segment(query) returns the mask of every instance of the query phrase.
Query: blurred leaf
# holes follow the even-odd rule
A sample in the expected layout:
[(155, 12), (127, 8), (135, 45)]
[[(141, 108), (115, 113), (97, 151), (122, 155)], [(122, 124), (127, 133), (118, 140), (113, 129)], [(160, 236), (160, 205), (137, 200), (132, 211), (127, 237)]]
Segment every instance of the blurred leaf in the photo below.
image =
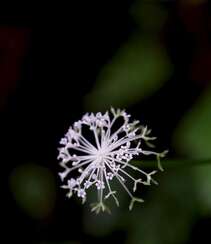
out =
[[(203, 160), (195, 159), (163, 159), (161, 162), (162, 167), (167, 170), (173, 168), (179, 168), (197, 166), (199, 166), (206, 165), (204, 166), (211, 165), (211, 159), (201, 159)], [(144, 168), (148, 168), (151, 169), (157, 167), (157, 162), (153, 160), (132, 160), (131, 163)]]
[(162, 86), (163, 83), (168, 79), (171, 72), (171, 66), (165, 51), (162, 46), (157, 43), (135, 36), (128, 43), (121, 47), (111, 61), (102, 70), (97, 80), (93, 91), (85, 98), (85, 105), (88, 110), (101, 110), (106, 109), (111, 106), (118, 107), (125, 107), (131, 104), (133, 104), (150, 95)]
[(133, 244), (179, 244), (184, 243), (188, 240), (197, 209), (197, 200), (193, 182), (192, 170), (186, 169), (175, 169), (162, 173), (161, 179), (159, 180), (159, 185), (154, 191), (150, 190), (145, 202), (141, 208), (135, 210), (128, 221), (128, 225), (130, 225), (130, 234), (127, 243)]
[(131, 9), (131, 13), (136, 23), (140, 26), (141, 30), (145, 34), (153, 34), (157, 35), (162, 29), (164, 25), (167, 18), (167, 12), (163, 5), (158, 1), (145, 0), (145, 1), (140, 0), (136, 0)]
[[(211, 158), (211, 103), (211, 86), (199, 99), (191, 110), (184, 117), (175, 133), (175, 143), (180, 151), (187, 155), (189, 158), (200, 159), (203, 163), (203, 159), (207, 159)], [(210, 165), (204, 166), (194, 168), (195, 174), (196, 185), (198, 192), (202, 214), (209, 211), (211, 212), (211, 170)]]
[(200, 205), (201, 214), (206, 215), (210, 214), (211, 212), (211, 165), (207, 165), (209, 166), (203, 166), (195, 168), (195, 175), (196, 185), (198, 192), (199, 201)]
[(190, 157), (196, 159), (202, 159), (211, 158), (211, 151), (210, 147), (211, 143), (211, 86), (199, 99), (191, 110), (184, 117), (180, 123), (179, 127), (175, 132), (175, 143), (178, 148), (181, 151), (186, 154)]
[(105, 236), (109, 234), (117, 228), (119, 217), (120, 212), (117, 210), (119, 210), (117, 206), (114, 206), (111, 210), (111, 214), (109, 214), (106, 212), (101, 212), (100, 214), (96, 214), (90, 211), (90, 208), (86, 209), (84, 213), (83, 220), (84, 229), (85, 233), (94, 236)]
[(55, 184), (53, 176), (48, 169), (35, 164), (27, 164), (16, 167), (13, 171), (10, 177), (10, 184), (11, 190), (15, 199), (17, 203), (26, 213), (32, 217), (37, 218), (44, 218), (48, 216), (52, 212), (55, 202)]

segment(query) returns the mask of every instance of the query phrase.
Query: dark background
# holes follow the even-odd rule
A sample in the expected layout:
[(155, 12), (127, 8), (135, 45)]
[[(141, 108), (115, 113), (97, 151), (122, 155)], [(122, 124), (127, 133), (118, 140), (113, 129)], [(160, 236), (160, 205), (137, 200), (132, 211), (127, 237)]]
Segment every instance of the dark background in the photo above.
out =
[[(186, 174), (190, 169), (168, 173), (174, 175), (172, 182), (178, 187), (167, 189), (161, 184), (163, 195), (173, 194), (160, 202), (160, 209), (152, 194), (145, 193), (147, 200), (146, 207), (137, 206), (134, 213), (128, 213), (126, 205), (114, 212), (113, 216), (91, 216), (86, 208), (74, 199), (67, 200), (63, 191), (59, 188), (60, 182), (57, 176), (59, 168), (56, 158), (58, 143), (70, 124), (77, 120), (87, 111), (105, 110), (112, 106), (124, 108), (135, 118), (150, 126), (158, 139), (158, 150), (169, 149), (168, 159), (195, 158), (192, 151), (184, 149), (181, 137), (173, 139), (179, 123), (209, 88), (211, 76), (211, 39), (210, 3), (206, 1), (106, 1), (102, 0), (97, 3), (93, 2), (85, 3), (79, 1), (65, 6), (53, 4), (48, 8), (41, 8), (37, 11), (32, 7), (26, 11), (7, 12), (0, 14), (0, 89), (1, 135), (3, 147), (1, 168), (5, 187), (1, 197), (6, 204), (2, 209), (4, 218), (3, 225), (9, 233), (5, 243), (11, 243), (13, 238), (16, 242), (27, 243), (105, 243), (109, 242), (124, 243), (209, 243), (210, 239), (209, 232), (211, 224), (211, 211), (201, 211), (202, 206), (194, 177)], [(121, 81), (119, 85), (119, 95), (114, 88), (112, 93), (103, 92), (103, 96), (95, 96), (100, 86), (96, 85), (106, 64), (111, 66), (116, 54), (120, 52), (120, 57), (116, 62), (121, 64), (121, 49), (127, 42), (130, 46), (131, 35), (137, 44), (140, 36), (151, 42), (162, 45), (167, 55), (169, 75), (151, 92), (134, 100), (115, 100), (116, 95), (121, 96)], [(157, 223), (152, 231), (142, 239), (142, 227), (138, 231), (137, 226), (143, 226), (148, 230)], [(165, 13), (161, 26), (156, 25), (160, 14)], [(190, 190), (177, 182), (190, 183)], [(142, 217), (151, 216), (149, 222), (144, 222)], [(133, 86), (129, 78), (126, 87)], [(161, 62), (158, 57), (155, 61), (155, 66)], [(151, 200), (152, 205), (148, 214), (148, 205)], [(156, 233), (156, 226), (163, 229)], [(175, 222), (172, 213), (177, 212)], [(207, 124), (208, 132), (210, 136), (210, 125)], [(205, 144), (211, 141), (208, 135)], [(209, 183), (207, 184), (207, 195), (210, 188)], [(187, 213), (189, 208), (193, 208), (193, 212)], [(169, 207), (168, 212), (160, 211)], [(134, 98), (130, 90), (129, 97)], [(159, 211), (160, 217), (154, 217)], [(87, 102), (92, 96), (92, 103)], [(140, 90), (145, 88), (141, 83)], [(121, 70), (127, 69), (127, 64)], [(176, 195), (181, 191), (182, 196)], [(211, 180), (207, 175), (207, 182)], [(209, 241), (205, 242), (206, 237)]]

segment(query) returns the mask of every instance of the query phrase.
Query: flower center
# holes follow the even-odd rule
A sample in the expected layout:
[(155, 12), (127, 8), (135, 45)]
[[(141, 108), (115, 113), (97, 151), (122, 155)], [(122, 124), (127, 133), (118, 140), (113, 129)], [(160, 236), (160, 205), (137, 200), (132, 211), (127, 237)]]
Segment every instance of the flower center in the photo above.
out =
[(101, 147), (96, 153), (96, 158), (98, 163), (103, 163), (105, 156), (106, 158), (106, 153)]

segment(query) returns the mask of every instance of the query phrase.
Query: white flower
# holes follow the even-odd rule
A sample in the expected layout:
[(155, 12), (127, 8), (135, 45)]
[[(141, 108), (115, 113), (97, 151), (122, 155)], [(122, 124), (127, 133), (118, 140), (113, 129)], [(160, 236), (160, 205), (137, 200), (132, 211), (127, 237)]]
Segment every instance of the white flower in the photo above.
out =
[[(112, 181), (115, 177), (131, 198), (131, 202), (128, 208), (131, 210), (135, 201), (142, 202), (143, 200), (134, 196), (132, 192), (126, 184), (126, 179), (133, 181), (133, 192), (135, 192), (138, 183), (150, 186), (151, 182), (157, 183), (151, 177), (156, 171), (148, 173), (131, 164), (130, 160), (139, 155), (155, 155), (158, 160), (158, 167), (162, 170), (161, 166), (159, 162), (159, 158), (164, 156), (166, 152), (160, 153), (142, 149), (141, 144), (145, 141), (147, 143), (155, 138), (149, 136), (150, 131), (145, 127), (139, 125), (139, 121), (130, 122), (130, 115), (123, 110), (114, 110), (112, 107), (110, 112), (93, 114), (85, 114), (80, 121), (74, 123), (73, 127), (70, 127), (64, 138), (61, 139), (60, 143), (62, 146), (59, 150), (58, 160), (61, 160), (60, 165), (64, 168), (63, 172), (59, 173), (61, 180), (68, 182), (61, 187), (69, 190), (66, 196), (71, 197), (73, 192), (84, 201), (86, 200), (87, 190), (91, 187), (95, 187), (98, 193), (98, 202), (93, 206), (92, 210), (97, 212), (106, 210), (104, 200), (112, 196), (118, 206), (119, 204), (115, 191), (112, 190)], [(128, 172), (128, 169), (136, 171), (142, 176), (137, 179)], [(77, 173), (75, 177), (69, 177), (75, 169)]]
[(78, 197), (85, 198), (86, 194), (85, 190), (83, 189), (78, 189), (77, 194)]

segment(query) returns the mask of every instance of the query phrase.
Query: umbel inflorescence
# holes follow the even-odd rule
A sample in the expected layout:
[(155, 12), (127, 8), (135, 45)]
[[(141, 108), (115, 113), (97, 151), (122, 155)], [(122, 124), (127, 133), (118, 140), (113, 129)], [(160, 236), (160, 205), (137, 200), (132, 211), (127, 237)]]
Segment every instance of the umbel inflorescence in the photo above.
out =
[[(93, 204), (92, 211), (98, 212), (107, 210), (104, 201), (112, 196), (117, 206), (119, 206), (119, 202), (115, 191), (112, 187), (112, 182), (115, 178), (128, 194), (132, 198), (128, 209), (132, 209), (134, 202), (143, 202), (142, 198), (138, 198), (133, 195), (137, 188), (137, 184), (149, 185), (156, 182), (151, 176), (157, 172), (155, 171), (148, 173), (133, 165), (130, 162), (133, 158), (142, 155), (155, 155), (158, 160), (158, 168), (162, 170), (159, 159), (164, 156), (166, 152), (159, 153), (149, 150), (144, 150), (142, 144), (150, 145), (150, 141), (156, 138), (149, 136), (150, 132), (146, 127), (140, 125), (138, 121), (130, 121), (130, 115), (123, 110), (111, 108), (110, 112), (93, 114), (85, 114), (82, 119), (74, 123), (69, 129), (64, 138), (61, 138), (58, 159), (61, 160), (60, 164), (64, 170), (59, 175), (63, 183), (62, 188), (67, 189), (67, 196), (71, 197), (74, 192), (85, 203), (87, 196), (87, 191), (93, 186), (97, 192), (97, 203)], [(126, 180), (133, 182), (133, 188), (131, 191), (126, 184)], [(140, 173), (140, 177), (136, 178), (131, 174), (131, 170)]]

